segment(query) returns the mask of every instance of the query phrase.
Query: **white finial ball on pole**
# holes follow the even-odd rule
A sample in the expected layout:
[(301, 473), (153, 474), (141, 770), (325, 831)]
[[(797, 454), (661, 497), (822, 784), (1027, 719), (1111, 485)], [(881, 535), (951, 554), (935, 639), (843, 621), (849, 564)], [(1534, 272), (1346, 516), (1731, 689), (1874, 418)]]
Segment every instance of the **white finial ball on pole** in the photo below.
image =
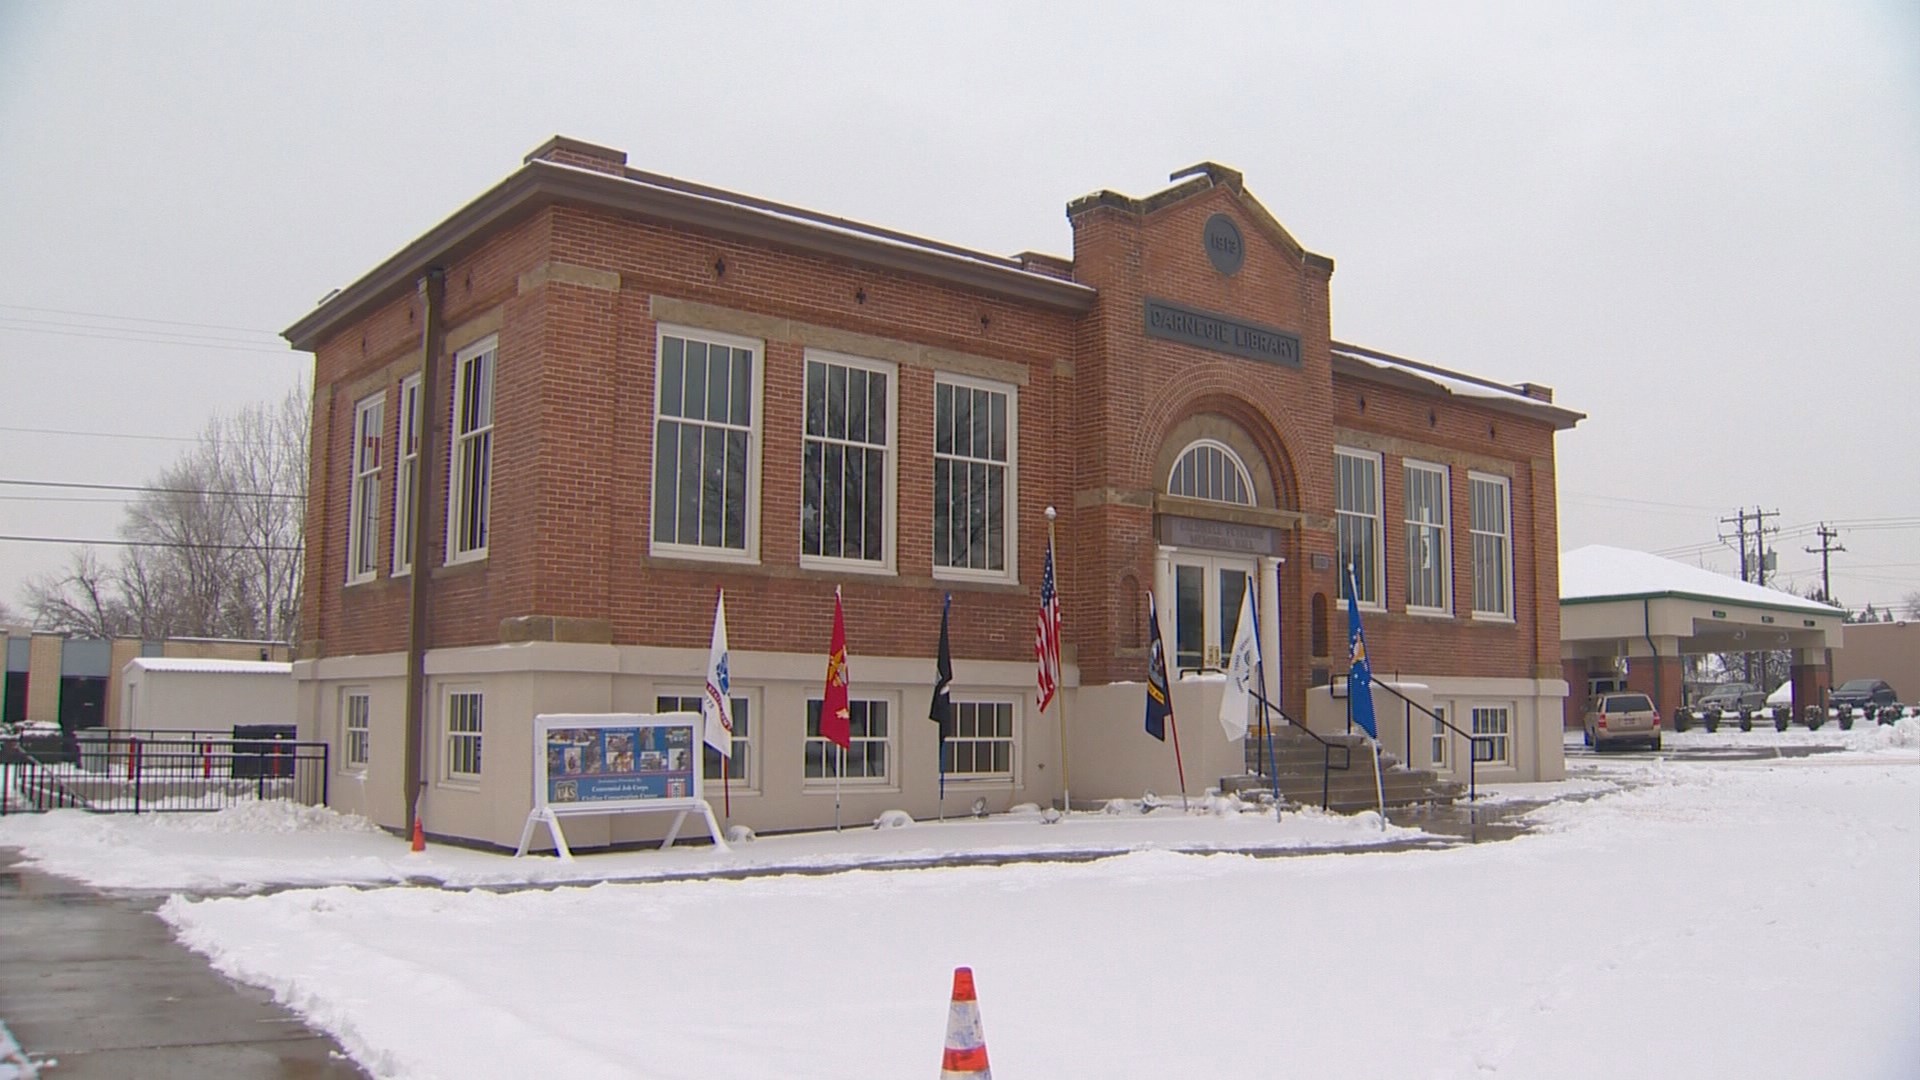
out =
[(1050, 505), (1046, 507), (1044, 512), (1047, 519), (1051, 521), (1056, 518), (1057, 514), (1056, 508)]

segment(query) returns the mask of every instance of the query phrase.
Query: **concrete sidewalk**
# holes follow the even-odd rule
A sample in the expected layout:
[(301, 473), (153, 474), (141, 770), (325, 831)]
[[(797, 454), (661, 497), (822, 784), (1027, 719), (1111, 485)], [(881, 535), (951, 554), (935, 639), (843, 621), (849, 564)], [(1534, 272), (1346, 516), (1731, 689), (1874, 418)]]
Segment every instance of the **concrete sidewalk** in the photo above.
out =
[(163, 897), (105, 894), (76, 883), (19, 866), (13, 852), (0, 848), (0, 1017), (48, 1080), (222, 1078), (245, 1080), (365, 1077), (332, 1040), (315, 1033), (261, 990), (237, 984), (212, 971), (203, 958), (175, 942), (167, 926), (152, 914)]

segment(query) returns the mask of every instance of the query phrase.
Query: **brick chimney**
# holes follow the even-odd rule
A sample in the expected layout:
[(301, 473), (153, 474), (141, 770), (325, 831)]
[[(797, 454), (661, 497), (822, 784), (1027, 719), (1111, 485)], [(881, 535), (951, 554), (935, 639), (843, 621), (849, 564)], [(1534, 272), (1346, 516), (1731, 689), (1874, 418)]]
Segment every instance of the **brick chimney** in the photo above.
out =
[(624, 152), (564, 136), (556, 135), (528, 154), (523, 160), (527, 163), (539, 160), (588, 169), (617, 176), (624, 176), (627, 156)]

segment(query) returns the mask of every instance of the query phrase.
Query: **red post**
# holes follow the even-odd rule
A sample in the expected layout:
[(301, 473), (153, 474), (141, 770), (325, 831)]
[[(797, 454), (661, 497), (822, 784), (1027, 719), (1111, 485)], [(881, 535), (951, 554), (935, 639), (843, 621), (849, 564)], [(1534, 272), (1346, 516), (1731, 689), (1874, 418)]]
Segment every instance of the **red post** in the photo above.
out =
[(210, 779), (211, 775), (212, 759), (212, 747), (210, 742), (203, 742), (203, 779)]
[(128, 776), (130, 780), (138, 779), (140, 764), (140, 744), (138, 738), (130, 738), (129, 745)]

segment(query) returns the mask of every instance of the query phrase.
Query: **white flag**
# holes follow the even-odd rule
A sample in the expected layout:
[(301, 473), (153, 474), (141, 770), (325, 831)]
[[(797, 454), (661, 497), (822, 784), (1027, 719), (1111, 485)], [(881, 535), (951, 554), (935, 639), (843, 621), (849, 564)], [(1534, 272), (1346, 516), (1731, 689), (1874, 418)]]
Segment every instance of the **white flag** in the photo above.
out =
[(1257, 687), (1258, 646), (1251, 587), (1243, 590), (1242, 603), (1227, 669), (1227, 676), (1221, 704), (1220, 721), (1228, 739), (1235, 740), (1244, 738), (1248, 730), (1248, 717), (1253, 693)]
[(722, 590), (717, 601), (709, 662), (701, 709), (704, 722), (704, 741), (721, 755), (730, 758), (734, 725), (731, 713), (729, 663), (729, 653), (724, 611), (724, 594)]

